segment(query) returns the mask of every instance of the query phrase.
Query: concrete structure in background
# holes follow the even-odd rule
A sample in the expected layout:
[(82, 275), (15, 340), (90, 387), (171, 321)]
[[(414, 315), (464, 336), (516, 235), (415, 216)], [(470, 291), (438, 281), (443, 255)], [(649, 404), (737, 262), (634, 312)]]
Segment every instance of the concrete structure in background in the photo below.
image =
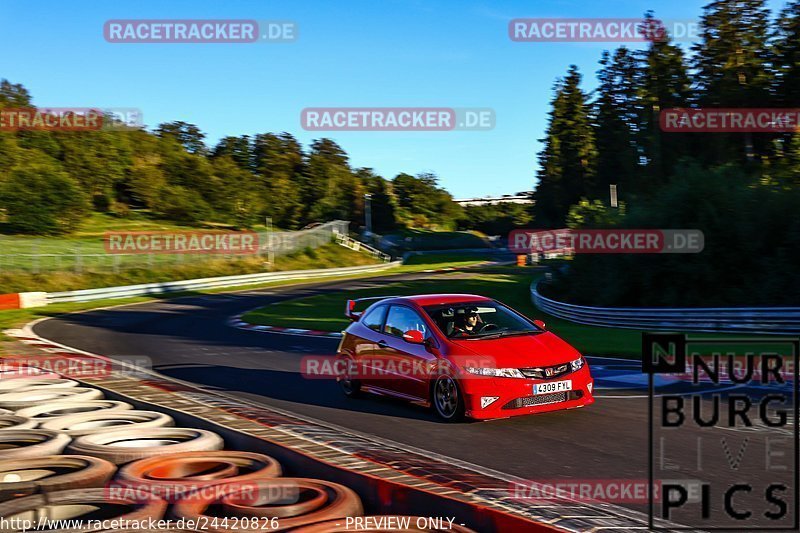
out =
[(453, 200), (457, 203), (463, 206), (478, 206), (504, 204), (533, 204), (534, 202), (532, 195), (533, 191), (524, 191), (514, 194), (509, 194), (496, 197), (490, 197), (459, 199)]

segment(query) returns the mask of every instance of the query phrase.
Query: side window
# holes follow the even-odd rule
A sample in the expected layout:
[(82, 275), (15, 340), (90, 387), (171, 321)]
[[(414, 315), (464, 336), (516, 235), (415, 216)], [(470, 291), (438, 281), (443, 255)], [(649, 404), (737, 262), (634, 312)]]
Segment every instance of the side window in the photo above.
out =
[(396, 336), (401, 336), (406, 332), (410, 330), (418, 330), (425, 334), (428, 332), (425, 324), (421, 317), (413, 310), (404, 306), (391, 306), (387, 318), (384, 333)]
[(362, 323), (367, 327), (379, 333), (382, 327), (388, 306), (382, 305), (369, 310), (361, 320)]

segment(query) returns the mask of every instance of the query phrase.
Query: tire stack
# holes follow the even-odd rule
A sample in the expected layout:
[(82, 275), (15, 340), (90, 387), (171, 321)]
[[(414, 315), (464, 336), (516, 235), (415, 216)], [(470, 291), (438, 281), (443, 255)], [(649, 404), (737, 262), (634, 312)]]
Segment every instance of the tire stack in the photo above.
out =
[[(101, 390), (36, 369), (0, 364), (0, 516), (13, 525), (10, 519), (37, 521), (43, 517), (53, 520), (130, 520), (167, 519), (205, 531), (225, 532), (230, 531), (251, 532), (255, 530), (323, 532), (343, 531), (344, 518), (364, 515), (364, 510), (358, 494), (343, 485), (323, 480), (281, 477), (284, 469), (271, 457), (256, 453), (224, 450), (224, 440), (216, 433), (200, 429), (174, 427), (174, 420), (165, 413), (133, 409), (129, 403), (105, 400)], [(104, 531), (86, 526), (79, 529), (58, 529), (53, 531)], [(402, 531), (435, 531), (412, 528)], [(450, 531), (467, 532), (464, 528)], [(0, 531), (19, 531), (13, 528)]]

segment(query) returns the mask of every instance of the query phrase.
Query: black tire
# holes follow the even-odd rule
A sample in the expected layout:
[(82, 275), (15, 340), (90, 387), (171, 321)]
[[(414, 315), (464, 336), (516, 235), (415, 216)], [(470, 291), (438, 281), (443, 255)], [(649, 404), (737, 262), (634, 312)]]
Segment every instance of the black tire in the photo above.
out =
[(73, 455), (51, 455), (38, 458), (28, 458), (23, 461), (13, 459), (0, 461), (0, 479), (17, 479), (17, 481), (5, 481), (0, 484), (0, 501), (5, 501), (24, 496), (78, 488), (104, 488), (117, 469), (113, 464), (98, 458)]
[(440, 419), (447, 422), (459, 422), (464, 419), (465, 409), (464, 398), (457, 380), (450, 374), (445, 373), (437, 376), (434, 380), (431, 387), (431, 403), (435, 412)]
[(352, 359), (348, 357), (348, 358), (341, 359), (347, 362), (347, 363), (343, 372), (344, 376), (337, 376), (337, 381), (344, 395), (348, 398), (359, 398), (363, 397), (363, 394), (360, 381), (352, 378), (352, 371), (355, 367), (355, 364)]

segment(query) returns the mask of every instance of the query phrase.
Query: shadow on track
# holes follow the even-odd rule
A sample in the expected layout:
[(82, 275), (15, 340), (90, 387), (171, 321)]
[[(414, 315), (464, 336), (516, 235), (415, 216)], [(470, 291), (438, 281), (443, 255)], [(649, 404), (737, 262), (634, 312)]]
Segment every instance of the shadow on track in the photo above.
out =
[(154, 368), (157, 372), (170, 377), (195, 383), (211, 390), (245, 393), (290, 402), (334, 409), (399, 417), (416, 420), (441, 422), (431, 411), (404, 401), (370, 394), (361, 399), (351, 399), (344, 396), (335, 381), (330, 379), (320, 379), (310, 380), (295, 372), (207, 365), (161, 365)]

